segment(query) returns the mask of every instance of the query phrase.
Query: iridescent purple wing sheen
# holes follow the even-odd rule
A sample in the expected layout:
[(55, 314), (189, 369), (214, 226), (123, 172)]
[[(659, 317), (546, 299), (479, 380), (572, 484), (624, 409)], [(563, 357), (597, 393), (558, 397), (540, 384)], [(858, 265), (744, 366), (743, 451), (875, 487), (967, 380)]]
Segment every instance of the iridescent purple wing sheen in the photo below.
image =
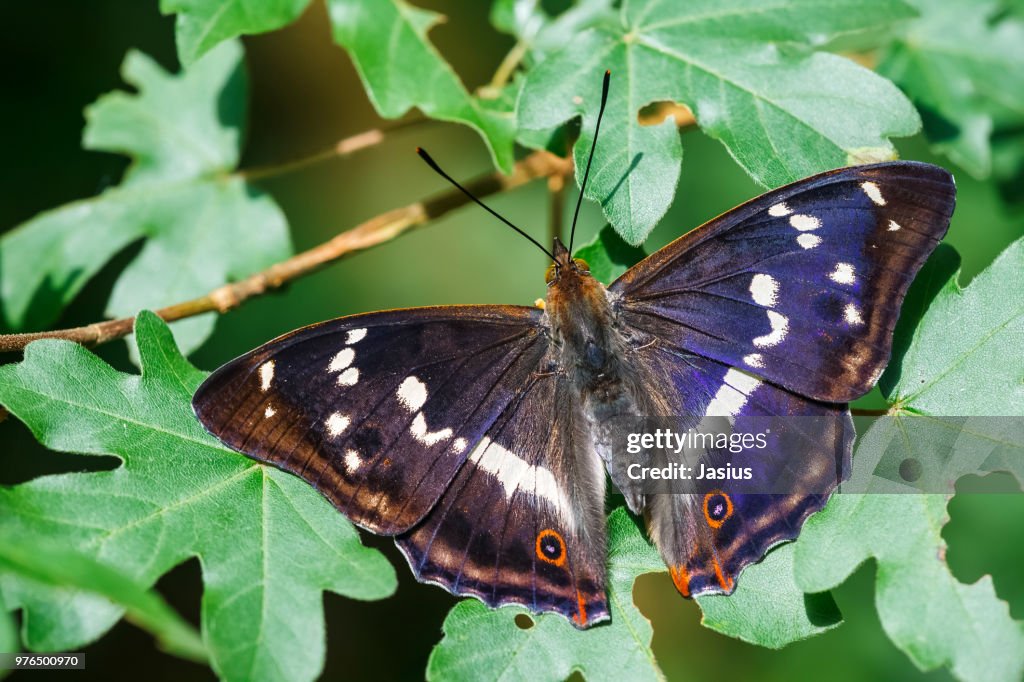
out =
[(222, 366), (205, 381), (192, 399), (195, 413), (206, 428), (229, 447), (297, 475), (313, 485), (354, 522), (378, 534), (393, 535), (411, 529), (433, 507), (490, 425), (518, 396), (549, 345), (539, 325), (541, 310), (511, 306), (455, 306), (388, 311), (347, 317), (303, 328), (274, 340)]
[(605, 474), (599, 460), (581, 446), (579, 421), (582, 417), (562, 373), (542, 373), (530, 378), (523, 392), (491, 426), (437, 504), (417, 527), (396, 539), (418, 580), (440, 585), (455, 594), (474, 596), (490, 606), (517, 604), (536, 612), (555, 611), (571, 619), (578, 628), (588, 627), (609, 617), (605, 588), (606, 547), (604, 517)]
[(645, 510), (651, 534), (680, 592), (689, 597), (708, 592), (732, 593), (743, 568), (760, 560), (773, 545), (796, 538), (806, 517), (823, 507), (832, 491), (848, 475), (853, 439), (852, 423), (846, 406), (813, 401), (759, 379), (746, 372), (689, 353), (659, 341), (640, 351), (642, 360), (666, 381), (668, 400), (675, 403), (676, 431), (682, 433), (707, 416), (728, 418), (735, 433), (766, 433), (766, 447), (748, 446), (737, 452), (709, 449), (700, 454), (706, 468), (751, 467), (751, 480), (699, 481), (697, 494), (659, 493), (646, 495)]
[(950, 173), (936, 166), (911, 162), (894, 162), (839, 169), (769, 192), (701, 226), (641, 262), (611, 285), (624, 323), (664, 339), (685, 350), (748, 371), (799, 394), (822, 401), (847, 402), (867, 392), (874, 385), (890, 356), (893, 330), (909, 283), (947, 230), (956, 191)]

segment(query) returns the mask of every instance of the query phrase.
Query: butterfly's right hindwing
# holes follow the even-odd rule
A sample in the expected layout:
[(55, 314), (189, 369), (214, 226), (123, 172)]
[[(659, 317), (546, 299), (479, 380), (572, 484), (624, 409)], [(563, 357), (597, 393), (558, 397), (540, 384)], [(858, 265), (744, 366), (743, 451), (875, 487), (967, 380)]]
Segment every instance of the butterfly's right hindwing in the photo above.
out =
[(510, 306), (455, 306), (380, 312), (343, 318), (307, 327), (274, 340), (216, 370), (203, 384), (192, 399), (195, 412), (208, 431), (233, 449), (297, 475), (313, 485), (354, 522), (374, 532), (389, 535), (404, 532), (421, 520), (438, 500), (489, 426), (523, 389), (547, 348), (538, 309)]

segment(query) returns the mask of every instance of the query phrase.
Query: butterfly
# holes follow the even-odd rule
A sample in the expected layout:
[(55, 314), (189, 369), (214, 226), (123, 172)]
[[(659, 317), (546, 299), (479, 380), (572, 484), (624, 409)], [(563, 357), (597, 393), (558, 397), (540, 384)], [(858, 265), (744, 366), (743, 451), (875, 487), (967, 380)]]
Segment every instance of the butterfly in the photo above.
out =
[[(778, 543), (796, 538), (805, 519), (823, 506), (848, 468), (852, 444), (848, 403), (871, 389), (889, 360), (894, 326), (910, 282), (947, 230), (956, 195), (951, 175), (937, 166), (912, 162), (889, 162), (834, 170), (770, 191), (696, 228), (639, 263), (605, 288), (558, 238), (551, 252), (497, 214), (551, 257), (544, 308), (509, 305), (444, 306), (372, 312), (314, 324), (277, 338), (215, 370), (194, 395), (193, 410), (207, 430), (231, 448), (303, 478), (356, 524), (374, 533), (394, 537), (417, 579), (495, 606), (518, 604), (536, 612), (559, 612), (581, 629), (607, 619), (605, 502), (608, 474), (633, 512), (642, 517), (682, 595), (734, 592), (740, 573)], [(755, 469), (784, 468), (795, 485), (788, 492), (752, 495), (728, 480), (700, 494), (651, 492), (617, 468), (614, 428), (617, 418), (670, 415), (681, 432), (709, 415), (739, 420), (760, 416), (821, 417), (828, 426), (771, 441)], [(708, 464), (724, 463), (728, 454), (710, 448), (702, 455)], [(610, 86), (606, 73), (594, 144)], [(421, 150), (421, 156), (438, 172), (464, 191)]]

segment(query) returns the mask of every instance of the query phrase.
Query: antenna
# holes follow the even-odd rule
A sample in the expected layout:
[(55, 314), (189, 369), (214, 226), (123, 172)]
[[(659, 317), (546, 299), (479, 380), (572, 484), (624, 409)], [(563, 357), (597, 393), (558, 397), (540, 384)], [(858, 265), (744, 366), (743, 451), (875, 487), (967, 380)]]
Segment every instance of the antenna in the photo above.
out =
[(442, 170), (426, 151), (417, 146), (416, 152), (432, 169), (447, 180), (453, 185), (460, 190), (469, 198), (501, 221), (524, 237), (548, 256), (552, 261), (556, 261), (553, 254), (532, 237), (485, 204), (467, 189)]
[(577, 221), (594, 154), (601, 123), (605, 109), (609, 90), (610, 78), (610, 70), (605, 71), (603, 82), (601, 102), (593, 139), (591, 147), (573, 218), (570, 236), (569, 251), (571, 255), (572, 249)]

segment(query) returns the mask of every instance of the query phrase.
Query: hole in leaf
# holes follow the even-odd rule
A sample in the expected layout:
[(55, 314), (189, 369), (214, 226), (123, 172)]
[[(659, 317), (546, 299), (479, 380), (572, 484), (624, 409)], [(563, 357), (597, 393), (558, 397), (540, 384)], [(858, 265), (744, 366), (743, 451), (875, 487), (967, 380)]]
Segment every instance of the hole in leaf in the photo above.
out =
[(645, 126), (660, 125), (670, 115), (675, 117), (677, 126), (688, 126), (696, 123), (695, 118), (690, 108), (683, 104), (670, 101), (657, 101), (644, 106), (639, 110), (637, 118), (640, 125)]
[(533, 619), (529, 615), (525, 614), (517, 614), (514, 619), (515, 623), (520, 629), (527, 630), (532, 628), (535, 624)]
[(1024, 618), (1024, 587), (1019, 579), (1019, 567), (1024, 561), (1024, 533), (1018, 521), (1024, 514), (1024, 495), (1020, 494), (1021, 484), (1009, 473), (998, 472), (982, 476), (965, 476), (957, 482), (955, 495), (948, 505), (950, 519), (943, 529), (942, 535), (948, 546), (945, 559), (954, 576), (963, 583), (971, 584), (987, 574), (991, 575), (998, 597), (1008, 602), (1012, 618), (1019, 619)]

